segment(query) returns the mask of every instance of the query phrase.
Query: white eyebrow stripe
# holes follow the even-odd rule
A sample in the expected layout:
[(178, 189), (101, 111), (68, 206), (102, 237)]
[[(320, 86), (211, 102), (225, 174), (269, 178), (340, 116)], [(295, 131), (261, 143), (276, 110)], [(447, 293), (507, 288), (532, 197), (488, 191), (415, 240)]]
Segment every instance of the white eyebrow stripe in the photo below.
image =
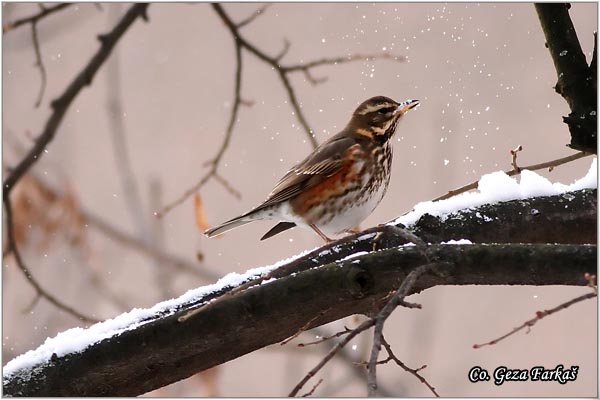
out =
[(378, 103), (380, 104), (371, 105), (367, 106), (362, 110), (357, 113), (360, 113), (358, 114), (365, 115), (369, 113), (383, 108), (387, 108), (396, 107), (396, 105), (389, 103)]

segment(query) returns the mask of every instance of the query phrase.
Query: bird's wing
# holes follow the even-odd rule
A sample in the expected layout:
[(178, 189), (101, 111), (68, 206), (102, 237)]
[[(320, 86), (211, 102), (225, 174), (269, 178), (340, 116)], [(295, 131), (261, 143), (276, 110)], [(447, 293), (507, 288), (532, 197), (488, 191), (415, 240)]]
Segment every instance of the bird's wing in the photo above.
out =
[(345, 151), (357, 142), (354, 138), (343, 137), (334, 137), (329, 141), (324, 143), (304, 160), (288, 171), (275, 187), (264, 202), (258, 208), (263, 208), (289, 199), (305, 190), (317, 185), (325, 179), (333, 175), (341, 169), (343, 165), (343, 156)]

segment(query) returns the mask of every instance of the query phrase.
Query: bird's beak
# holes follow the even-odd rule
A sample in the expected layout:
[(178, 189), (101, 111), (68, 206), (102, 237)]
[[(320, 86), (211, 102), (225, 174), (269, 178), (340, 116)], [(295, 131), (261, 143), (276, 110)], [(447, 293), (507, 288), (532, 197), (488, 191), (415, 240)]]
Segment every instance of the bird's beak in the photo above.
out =
[(394, 113), (398, 113), (403, 114), (409, 110), (416, 107), (420, 104), (419, 100), (415, 100), (409, 99), (399, 104)]

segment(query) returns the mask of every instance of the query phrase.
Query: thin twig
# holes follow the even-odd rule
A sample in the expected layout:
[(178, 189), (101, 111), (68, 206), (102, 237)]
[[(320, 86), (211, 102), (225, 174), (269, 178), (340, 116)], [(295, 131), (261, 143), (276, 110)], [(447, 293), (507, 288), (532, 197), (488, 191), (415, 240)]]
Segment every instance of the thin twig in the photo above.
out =
[(304, 385), (310, 379), (342, 348), (352, 340), (357, 335), (373, 326), (375, 323), (375, 319), (368, 319), (362, 323), (350, 333), (341, 341), (335, 345), (321, 361), (312, 369), (308, 372), (305, 376), (294, 388), (289, 394), (288, 397), (295, 397), (299, 391)]
[(394, 295), (384, 306), (374, 319), (375, 325), (373, 341), (368, 367), (368, 377), (367, 382), (368, 396), (371, 397), (375, 396), (377, 392), (376, 369), (377, 362), (382, 343), (383, 333), (383, 327), (386, 320), (404, 299), (408, 295), (410, 290), (414, 285), (420, 276), (441, 264), (438, 263), (429, 263), (420, 266), (416, 268), (408, 274)]
[(429, 388), (429, 389), (436, 397), (440, 397), (433, 386), (421, 375), (418, 373), (426, 367), (426, 365), (416, 369), (410, 368), (399, 359), (395, 356), (389, 343), (382, 336), (382, 344), (385, 348), (388, 354), (388, 359), (394, 360), (401, 368), (415, 376), (420, 381)]
[(308, 397), (312, 395), (316, 389), (323, 381), (322, 377), (313, 387), (310, 391), (299, 397)]
[(27, 306), (23, 309), (22, 313), (25, 314), (30, 313), (35, 307), (38, 303), (39, 301), (42, 297), (39, 292), (38, 292)]
[(591, 298), (597, 297), (597, 293), (593, 292), (591, 293), (587, 293), (559, 305), (549, 310), (537, 311), (535, 317), (523, 323), (523, 324), (504, 335), (498, 338), (482, 344), (474, 344), (473, 347), (475, 349), (490, 345), (494, 345), (512, 335), (526, 328), (528, 333), (531, 327), (535, 325), (537, 322), (545, 317), (567, 308), (574, 304), (578, 303)]
[(280, 341), (280, 345), (284, 345), (300, 335), (302, 333), (309, 329), (312, 324), (318, 319), (320, 318), (327, 313), (330, 309), (327, 309), (322, 311), (310, 320), (295, 333), (291, 336), (281, 342)]
[(280, 62), (290, 48), (290, 42), (284, 39), (284, 46), (281, 52), (275, 56), (269, 56), (246, 39), (240, 32), (240, 28), (250, 23), (263, 13), (267, 6), (263, 6), (249, 17), (236, 24), (225, 11), (220, 3), (212, 3), (213, 8), (227, 27), (234, 38), (237, 64), (235, 99), (228, 128), (223, 142), (216, 156), (208, 164), (211, 168), (199, 181), (174, 201), (153, 214), (160, 218), (177, 206), (182, 203), (214, 177), (231, 193), (240, 198), (239, 192), (232, 185), (217, 174), (218, 165), (225, 151), (227, 150), (237, 115), (237, 110), (244, 102), (240, 96), (239, 86), (241, 82), (241, 50), (244, 49), (272, 67), (277, 73), (286, 91), (289, 103), (295, 116), (307, 135), (312, 147), (316, 148), (318, 144), (313, 131), (310, 127), (302, 109), (288, 75), (295, 72), (302, 72), (310, 83), (314, 84), (322, 82), (324, 78), (314, 78), (310, 73), (310, 69), (325, 65), (332, 65), (361, 60), (386, 59), (393, 59), (399, 61), (404, 61), (405, 57), (393, 56), (388, 53), (364, 55), (352, 55), (344, 57), (326, 58), (306, 63), (283, 66)]
[[(524, 170), (528, 170), (533, 171), (548, 168), (553, 168), (579, 159), (593, 154), (581, 151), (572, 155), (550, 161), (523, 167), (522, 166), (518, 172), (514, 169), (503, 172), (509, 176), (514, 176), (519, 174)], [(450, 191), (446, 194), (431, 200), (434, 201), (444, 200), (457, 195), (477, 188), (478, 181), (476, 181), (456, 189)]]
[(36, 60), (35, 66), (39, 68), (40, 72), (41, 80), (40, 87), (37, 99), (34, 105), (37, 109), (41, 103), (46, 87), (47, 75), (46, 71), (41, 54), (39, 41), (38, 37), (37, 26), (37, 21), (31, 22), (32, 39)]
[(8, 23), (3, 26), (3, 33), (6, 33), (19, 27), (26, 24), (34, 24), (47, 16), (55, 13), (70, 6), (76, 3), (61, 3), (55, 6), (47, 8), (42, 6), (39, 13), (26, 17)]
[(145, 19), (148, 3), (135, 3), (126, 13), (110, 33), (102, 36), (101, 46), (61, 95), (51, 103), (53, 111), (46, 123), (44, 130), (37, 138), (33, 147), (17, 166), (12, 169), (10, 175), (5, 179), (3, 187), (3, 195), (5, 200), (17, 182), (28, 170), (36, 162), (42, 157), (47, 146), (52, 140), (69, 107), (75, 98), (84, 87), (90, 85), (94, 76), (110, 55), (114, 47), (132, 24), (139, 17)]
[[(36, 297), (41, 296), (47, 300), (56, 307), (84, 322), (91, 323), (99, 322), (94, 317), (90, 317), (77, 311), (72, 307), (67, 305), (45, 290), (32, 275), (29, 269), (25, 264), (17, 247), (14, 232), (12, 209), (11, 202), (4, 197), (5, 216), (7, 227), (7, 236), (9, 248), (15, 259), (20, 271), (22, 272), (27, 280), (36, 291)], [(33, 304), (37, 303), (37, 299)]]
[(255, 11), (248, 17), (242, 21), (237, 24), (237, 28), (241, 28), (245, 26), (254, 21), (254, 19), (255, 19), (266, 11), (268, 7), (269, 7), (273, 4), (272, 3), (269, 3), (265, 4)]
[[(354, 369), (353, 364), (356, 354), (355, 350), (351, 350), (347, 347), (339, 349), (336, 355), (337, 359), (347, 367), (352, 375), (352, 379), (366, 382), (367, 377), (365, 369), (355, 368)], [(384, 387), (380, 387), (380, 393), (382, 397), (393, 397), (393, 394), (389, 390)], [(310, 331), (322, 337), (327, 336), (327, 332), (319, 328), (315, 328)], [(324, 345), (329, 349), (337, 344), (336, 343), (328, 342), (324, 342)], [(331, 393), (335, 393), (335, 390), (330, 387), (326, 390)], [(300, 350), (304, 352), (311, 349), (309, 348)], [(325, 393), (322, 397), (328, 397)], [(340, 381), (335, 383), (339, 385)]]
[(81, 214), (82, 218), (92, 227), (115, 240), (118, 244), (130, 247), (135, 250), (159, 262), (169, 266), (179, 272), (184, 272), (199, 278), (211, 281), (215, 281), (222, 276), (218, 273), (202, 267), (179, 257), (165, 252), (142, 241), (120, 230), (103, 219), (82, 209)]
[[(131, 160), (124, 119), (124, 107), (121, 100), (122, 92), (119, 50), (115, 49), (111, 58), (107, 63), (106, 68), (107, 77), (106, 82), (107, 86), (106, 107), (115, 165), (119, 173), (117, 174), (120, 180), (124, 203), (132, 219), (132, 223), (140, 238), (146, 243), (151, 243), (151, 237), (149, 225), (144, 208), (137, 181)], [(109, 23), (113, 23), (122, 12), (120, 4), (118, 3), (110, 8), (107, 16)]]
[(518, 166), (517, 161), (518, 153), (523, 150), (523, 149), (522, 145), (518, 145), (515, 149), (511, 149), (510, 151), (511, 157), (511, 164), (516, 174), (520, 173), (522, 169)]
[(328, 65), (337, 65), (357, 61), (368, 61), (380, 59), (386, 59), (401, 62), (407, 61), (405, 56), (395, 56), (386, 51), (382, 53), (366, 54), (353, 54), (341, 57), (325, 58), (305, 63), (281, 67), (287, 72), (307, 71), (313, 68)]
[[(37, 292), (57, 307), (86, 322), (96, 322), (94, 318), (83, 315), (60, 301), (43, 289), (34, 278), (22, 259), (15, 240), (10, 195), (13, 188), (20, 179), (43, 154), (46, 147), (54, 137), (59, 126), (70, 105), (82, 88), (91, 83), (92, 79), (98, 70), (106, 60), (121, 37), (138, 17), (147, 19), (146, 12), (148, 4), (139, 3), (133, 5), (109, 34), (105, 35), (100, 48), (80, 73), (74, 79), (65, 90), (62, 95), (52, 102), (53, 113), (47, 121), (43, 132), (37, 139), (33, 147), (15, 168), (11, 170), (10, 174), (5, 180), (3, 186), (3, 200), (6, 212), (7, 232), (9, 247), (14, 255), (20, 269)], [(44, 10), (39, 14), (48, 13), (49, 8)], [(42, 17), (30, 17), (36, 21)]]
[(353, 331), (346, 327), (344, 327), (344, 330), (331, 335), (322, 337), (317, 340), (310, 342), (297, 344), (298, 347), (304, 347), (321, 343), (329, 340), (333, 338), (339, 337), (352, 332)]
[(186, 191), (177, 199), (164, 207), (160, 211), (153, 213), (156, 217), (161, 218), (171, 210), (186, 200), (190, 196), (196, 192), (213, 177), (226, 188), (231, 193), (239, 198), (241, 195), (235, 188), (218, 173), (218, 168), (221, 160), (230, 143), (231, 138), (237, 119), (239, 108), (242, 102), (241, 94), (242, 76), (242, 47), (238, 40), (235, 40), (235, 53), (236, 63), (235, 78), (234, 99), (232, 108), (224, 139), (214, 158), (206, 163), (211, 167), (208, 171), (196, 184)]
[(216, 181), (218, 182), (228, 191), (235, 197), (239, 199), (242, 197), (241, 193), (228, 181), (221, 175), (217, 172), (215, 172), (213, 176)]
[[(228, 15), (220, 4), (214, 2), (212, 6), (222, 20), (229, 29), (231, 33), (240, 45), (261, 60), (274, 68), (277, 72), (288, 94), (288, 98), (298, 120), (305, 130), (313, 147), (316, 149), (317, 143), (312, 130), (308, 125), (299, 105), (295, 92), (291, 85), (288, 76), (289, 73), (299, 71), (305, 71), (311, 68), (324, 65), (361, 60), (365, 57), (360, 55), (319, 60), (303, 64), (285, 66), (280, 64), (282, 53), (277, 56), (273, 57), (260, 50), (240, 34), (238, 27)], [(366, 59), (385, 58), (394, 58), (399, 60), (404, 58), (398, 57), (391, 57), (386, 52), (382, 55), (368, 55)], [(284, 46), (285, 51), (289, 46)]]

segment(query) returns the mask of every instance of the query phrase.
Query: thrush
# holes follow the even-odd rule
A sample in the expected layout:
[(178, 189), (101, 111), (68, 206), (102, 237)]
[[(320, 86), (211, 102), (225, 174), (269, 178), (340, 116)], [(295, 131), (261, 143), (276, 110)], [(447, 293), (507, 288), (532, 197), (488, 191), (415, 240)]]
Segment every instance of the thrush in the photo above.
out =
[(391, 141), (399, 122), (407, 111), (419, 105), (419, 100), (407, 100), (399, 103), (387, 97), (377, 96), (364, 101), (353, 113), (349, 122), (344, 129), (324, 142), (302, 161), (290, 169), (277, 184), (262, 204), (243, 214), (205, 232), (208, 237), (213, 237), (256, 220), (275, 220), (280, 221), (260, 239), (266, 239), (298, 225), (310, 228), (327, 242), (332, 241), (329, 236), (348, 232), (371, 214), (384, 197), (390, 181), (393, 149)]

